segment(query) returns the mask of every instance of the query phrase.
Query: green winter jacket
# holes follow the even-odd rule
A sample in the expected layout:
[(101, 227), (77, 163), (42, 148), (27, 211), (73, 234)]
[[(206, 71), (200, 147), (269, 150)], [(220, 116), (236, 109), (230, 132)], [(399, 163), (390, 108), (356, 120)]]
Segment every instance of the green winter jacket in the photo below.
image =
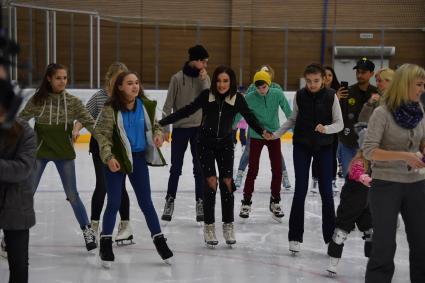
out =
[(59, 94), (49, 94), (46, 100), (41, 104), (34, 104), (34, 98), (32, 96), (19, 115), (22, 119), (27, 120), (35, 118), (35, 124), (34, 129), (37, 135), (37, 159), (60, 160), (70, 160), (75, 159), (75, 152), (72, 140), (72, 132), (74, 121), (78, 121), (92, 133), (94, 123), (93, 119), (79, 98), (69, 94), (66, 90)]
[[(262, 96), (258, 93), (256, 89), (252, 92), (246, 94), (245, 98), (248, 105), (250, 109), (254, 114), (266, 130), (273, 132), (277, 130), (280, 126), (279, 117), (279, 107), (281, 108), (287, 118), (291, 117), (292, 111), (288, 102), (282, 91), (279, 89), (270, 87), (268, 92), (266, 96)], [(249, 127), (249, 136), (256, 139), (262, 139), (264, 138)], [(239, 113), (235, 119), (235, 123), (239, 122), (241, 117)]]
[[(102, 110), (98, 117), (95, 127), (94, 132), (95, 137), (99, 145), (100, 154), (102, 161), (106, 164), (113, 158), (117, 159), (121, 166), (120, 171), (128, 174), (132, 172), (133, 166), (131, 146), (126, 134), (121, 111), (115, 110), (107, 104)], [(157, 102), (150, 100), (144, 96), (140, 96), (143, 102), (144, 108), (145, 120), (145, 127), (146, 145), (145, 154), (146, 162), (151, 166), (163, 166), (167, 165), (163, 156), (160, 150), (156, 148), (153, 142), (153, 137), (156, 135), (162, 135), (161, 127), (160, 126), (155, 118), (155, 114)]]

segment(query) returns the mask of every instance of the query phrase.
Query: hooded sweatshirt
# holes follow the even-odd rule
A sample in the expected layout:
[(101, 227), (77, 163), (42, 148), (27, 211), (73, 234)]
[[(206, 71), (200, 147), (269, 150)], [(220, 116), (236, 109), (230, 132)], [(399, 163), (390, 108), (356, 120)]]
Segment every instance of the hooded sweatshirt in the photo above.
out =
[(69, 94), (66, 90), (59, 94), (53, 94), (49, 93), (43, 104), (34, 104), (34, 96), (29, 100), (22, 111), (19, 115), (22, 119), (29, 120), (35, 117), (35, 124), (34, 129), (37, 135), (37, 158), (43, 158), (51, 160), (68, 160), (75, 159), (75, 153), (72, 140), (72, 132), (74, 121), (78, 121), (92, 133), (94, 120), (80, 100), (76, 97)]
[[(209, 89), (211, 83), (209, 76), (204, 80), (199, 79), (199, 70), (190, 67), (186, 61), (184, 68), (172, 76), (163, 110), (163, 117), (165, 117), (189, 104), (195, 100), (204, 89)], [(188, 117), (173, 123), (173, 127), (178, 128), (182, 128), (199, 127), (202, 119), (202, 110), (199, 110)], [(166, 133), (170, 131), (169, 127), (165, 128)]]

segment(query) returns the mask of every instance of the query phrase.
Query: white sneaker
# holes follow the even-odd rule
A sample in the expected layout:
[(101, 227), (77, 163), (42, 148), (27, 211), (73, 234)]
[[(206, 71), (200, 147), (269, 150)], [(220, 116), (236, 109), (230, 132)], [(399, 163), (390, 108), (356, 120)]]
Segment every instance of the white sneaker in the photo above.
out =
[(329, 265), (327, 269), (329, 276), (335, 276), (337, 273), (337, 266), (339, 262), (340, 259), (338, 258), (330, 257)]
[(236, 242), (235, 236), (234, 233), (234, 228), (233, 223), (223, 223), (223, 236), (226, 242), (226, 244), (231, 245), (235, 244)]
[(289, 241), (289, 251), (294, 255), (295, 255), (300, 252), (301, 249), (300, 242), (296, 241)]
[(205, 224), (204, 227), (204, 239), (205, 243), (209, 246), (214, 246), (218, 244), (218, 241), (216, 237), (215, 230), (215, 225), (214, 223), (212, 224)]
[(7, 258), (7, 251), (6, 244), (4, 238), (4, 234), (2, 238), (1, 236), (0, 251), (0, 256), (5, 257), (3, 258)]
[(118, 228), (118, 232), (116, 237), (115, 239), (115, 243), (116, 241), (117, 245), (124, 244), (132, 244), (133, 242), (133, 234), (132, 229), (130, 225), (129, 221), (122, 221), (124, 220), (120, 221)]

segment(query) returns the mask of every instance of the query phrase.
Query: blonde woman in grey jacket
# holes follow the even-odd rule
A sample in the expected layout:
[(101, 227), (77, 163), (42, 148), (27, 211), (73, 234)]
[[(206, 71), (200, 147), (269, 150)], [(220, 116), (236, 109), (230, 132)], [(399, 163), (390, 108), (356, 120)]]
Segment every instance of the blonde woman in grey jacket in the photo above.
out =
[(420, 169), (425, 167), (423, 156), (425, 152), (425, 122), (423, 109), (419, 102), (420, 95), (424, 92), (425, 76), (425, 70), (417, 65), (409, 64), (404, 64), (395, 73), (392, 83), (384, 95), (382, 105), (375, 109), (369, 121), (367, 133), (364, 143), (364, 153), (367, 159), (372, 160), (372, 184), (369, 196), (374, 232), (372, 246), (372, 253), (367, 266), (366, 283), (379, 282), (391, 282), (394, 271), (394, 256), (396, 249), (396, 241), (397, 219), (399, 212), (402, 215), (409, 245), (410, 279), (413, 283), (425, 282), (425, 174), (421, 174)]

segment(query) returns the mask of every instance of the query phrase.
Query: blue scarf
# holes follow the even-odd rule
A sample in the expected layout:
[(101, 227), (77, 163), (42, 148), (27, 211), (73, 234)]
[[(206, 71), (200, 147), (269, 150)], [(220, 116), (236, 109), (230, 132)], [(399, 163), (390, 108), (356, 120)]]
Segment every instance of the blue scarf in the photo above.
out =
[(423, 112), (419, 103), (417, 102), (408, 102), (410, 103), (405, 103), (400, 105), (392, 114), (394, 118), (396, 123), (401, 127), (407, 129), (412, 129), (416, 127), (421, 121), (423, 117)]

